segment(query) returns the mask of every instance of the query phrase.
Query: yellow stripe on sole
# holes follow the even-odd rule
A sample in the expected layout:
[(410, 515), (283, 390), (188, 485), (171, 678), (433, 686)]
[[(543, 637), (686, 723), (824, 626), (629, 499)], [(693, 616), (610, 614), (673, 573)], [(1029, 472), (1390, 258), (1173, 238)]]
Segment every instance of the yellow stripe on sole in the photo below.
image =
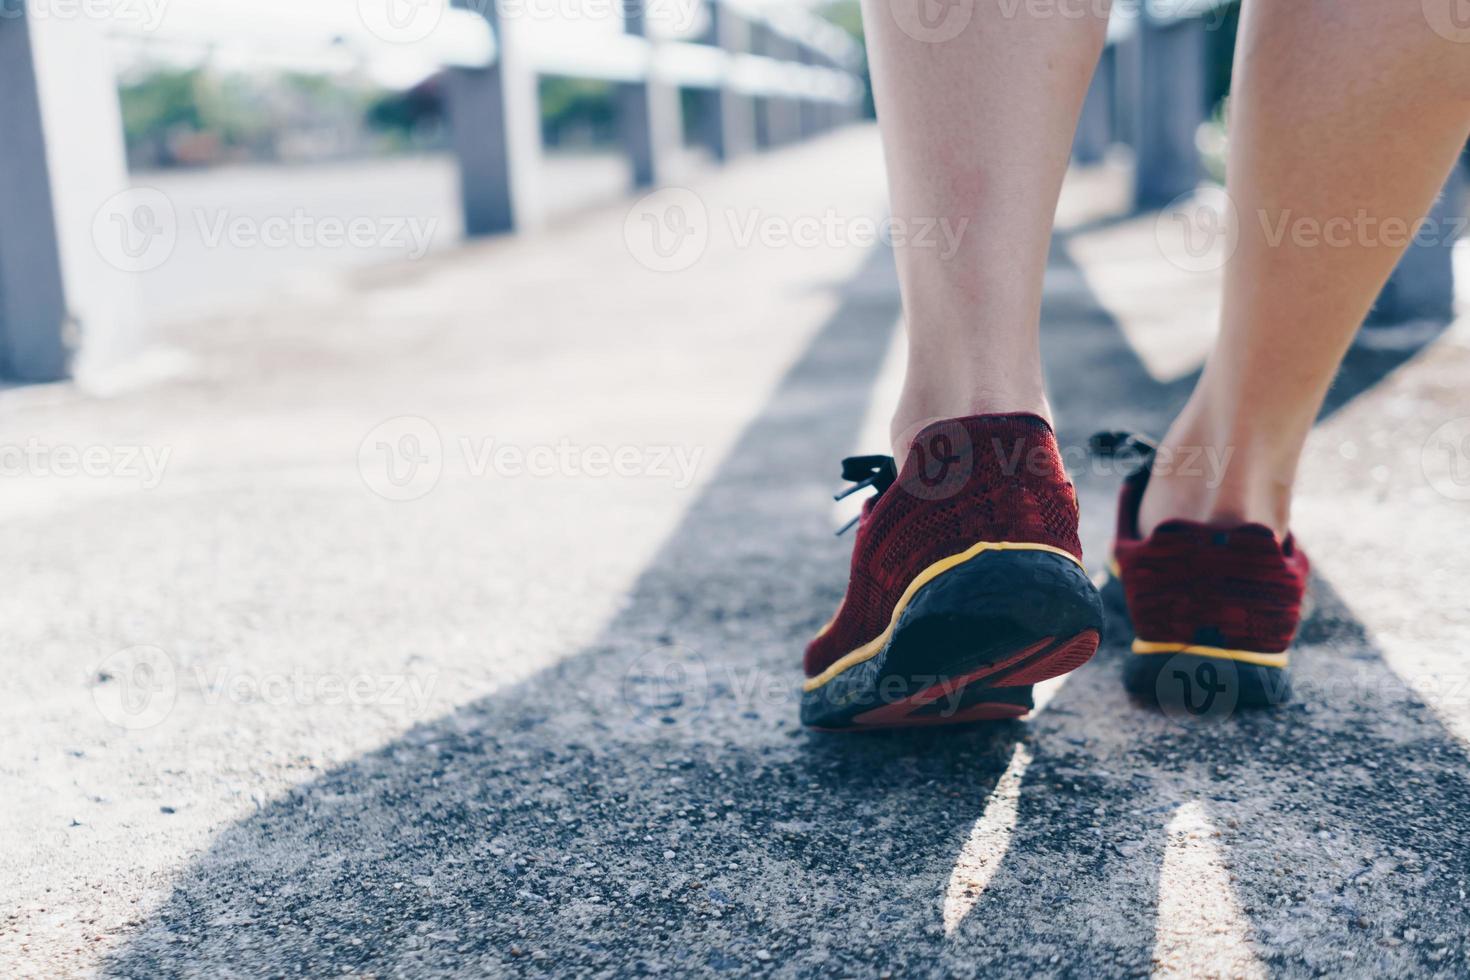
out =
[(1162, 643), (1136, 639), (1132, 643), (1132, 652), (1137, 655), (1186, 654), (1216, 659), (1236, 661), (1261, 666), (1283, 668), (1288, 666), (1289, 652), (1267, 653), (1223, 648), (1196, 644), (1174, 643)]
[(925, 568), (910, 583), (901, 596), (884, 631), (872, 640), (836, 661), (820, 674), (805, 681), (803, 685), (804, 693), (817, 690), (849, 669), (875, 657), (885, 646), (892, 634), (900, 617), (918, 590), (940, 575), (986, 552), (1003, 551), (1041, 551), (1060, 555), (1072, 561), (1080, 568), (1086, 569), (1077, 557), (1066, 550), (1045, 544), (1009, 542), (981, 542), (961, 553), (941, 560)]

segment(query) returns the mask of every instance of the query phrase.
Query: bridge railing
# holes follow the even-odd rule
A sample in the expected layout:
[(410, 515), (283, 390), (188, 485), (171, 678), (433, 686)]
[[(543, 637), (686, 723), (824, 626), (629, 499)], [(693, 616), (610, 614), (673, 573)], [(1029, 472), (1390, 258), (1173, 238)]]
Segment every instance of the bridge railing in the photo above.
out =
[(475, 236), (533, 228), (544, 219), (540, 80), (550, 75), (594, 79), (615, 85), (619, 137), (636, 188), (665, 182), (684, 153), (682, 92), (699, 101), (701, 130), (688, 135), (717, 160), (810, 137), (861, 115), (861, 46), (840, 29), (803, 10), (728, 0), (612, 0), (575, 4), (530, 0), (436, 0), (393, 8), (393, 1), (241, 3), (165, 6), (157, 23), (124, 16), (99, 19), (31, 15), (25, 3), (8, 3), (0, 20), (0, 198), (0, 378), (35, 381), (66, 378), (82, 359), (100, 364), (120, 359), (137, 346), (142, 326), (135, 274), (98, 254), (96, 224), (129, 186), (117, 93), (107, 48), (109, 38), (224, 53), (232, 63), (325, 72), (354, 68), (403, 87), (442, 71), (452, 145), (459, 165), (465, 231)]
[(840, 29), (796, 8), (770, 11), (728, 0), (704, 4), (648, 4), (647, 0), (623, 0), (618, 17), (585, 19), (572, 26), (510, 14), (507, 8), (474, 0), (463, 0), (480, 8), (499, 41), (495, 61), (483, 67), (452, 69), (448, 88), (452, 130), (461, 167), (468, 233), (483, 234), (536, 226), (545, 214), (538, 183), (540, 145), (536, 79), (550, 74), (611, 82), (617, 86), (619, 126), (636, 187), (653, 186), (667, 179), (684, 146), (680, 90), (699, 93), (706, 129), (697, 135), (717, 159), (804, 139), (859, 115), (865, 86), (853, 71), (861, 62), (860, 46)]
[[(1204, 176), (1199, 143), (1199, 129), (1207, 120), (1211, 32), (1230, 29), (1233, 0), (1121, 0), (1114, 4), (1108, 42), (1085, 102), (1074, 145), (1074, 158), (1083, 165), (1100, 162), (1115, 143), (1130, 147), (1134, 158), (1134, 203), (1140, 211), (1167, 207), (1194, 193)], [(1419, 320), (1449, 321), (1454, 315), (1453, 245), (1464, 207), (1464, 174), (1457, 167), (1425, 222), (1432, 233), (1416, 236), (1375, 306), (1370, 323), (1380, 324)]]

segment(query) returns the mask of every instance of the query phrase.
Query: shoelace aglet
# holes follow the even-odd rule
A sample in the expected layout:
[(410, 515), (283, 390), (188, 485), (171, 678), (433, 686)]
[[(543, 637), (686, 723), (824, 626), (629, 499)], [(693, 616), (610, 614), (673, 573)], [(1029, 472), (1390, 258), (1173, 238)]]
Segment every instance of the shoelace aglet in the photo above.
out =
[(1093, 434), (1088, 441), (1088, 452), (1098, 458), (1117, 458), (1127, 455), (1151, 455), (1156, 452), (1158, 447), (1156, 441), (1137, 433), (1122, 431), (1104, 431)]
[(859, 523), (861, 519), (861, 515), (859, 515), (854, 517), (835, 532), (835, 536), (840, 537), (853, 527)]
[(834, 501), (840, 501), (862, 489), (874, 485), (877, 478), (876, 474), (856, 483), (837, 494), (833, 496)]

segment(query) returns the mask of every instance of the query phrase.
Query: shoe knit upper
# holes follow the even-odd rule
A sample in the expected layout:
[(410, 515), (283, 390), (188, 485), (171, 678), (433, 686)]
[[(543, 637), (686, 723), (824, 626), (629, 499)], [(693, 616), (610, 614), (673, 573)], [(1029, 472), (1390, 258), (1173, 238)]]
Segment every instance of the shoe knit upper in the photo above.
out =
[(1146, 540), (1139, 537), (1137, 515), (1150, 472), (1146, 466), (1126, 479), (1120, 496), (1114, 556), (1137, 639), (1153, 643), (1178, 643), (1266, 653), (1281, 653), (1290, 646), (1298, 625), (1309, 572), (1309, 560), (1290, 535), (1282, 542), (1268, 526), (1250, 523), (1224, 529), (1181, 519), (1165, 521)]
[(813, 676), (885, 631), (903, 592), (926, 568), (983, 542), (1006, 542), (1048, 545), (1081, 559), (1076, 492), (1067, 477), (1053, 431), (1046, 421), (1030, 413), (965, 417), (937, 422), (923, 429), (915, 439), (894, 484), (866, 503), (854, 546), (848, 590), (834, 620), (808, 646), (804, 661), (806, 675)]

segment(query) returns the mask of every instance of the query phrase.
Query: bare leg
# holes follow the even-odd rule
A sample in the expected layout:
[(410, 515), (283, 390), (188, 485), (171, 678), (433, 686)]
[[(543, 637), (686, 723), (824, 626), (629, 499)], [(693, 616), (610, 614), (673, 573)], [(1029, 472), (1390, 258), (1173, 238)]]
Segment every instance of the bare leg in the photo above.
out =
[(1418, 222), (1426, 214), (1465, 141), (1470, 115), (1470, 45), (1454, 43), (1431, 31), (1420, 2), (1345, 3), (1340, 0), (1246, 0), (1235, 70), (1227, 183), (1241, 224), (1238, 248), (1227, 266), (1221, 334), (1195, 393), (1164, 441), (1165, 449), (1208, 447), (1233, 452), (1222, 483), (1212, 487), (1205, 477), (1159, 469), (1142, 502), (1140, 524), (1144, 534), (1171, 516), (1220, 524), (1256, 521), (1286, 532), (1298, 459), (1337, 366)]
[[(864, 13), (878, 110), (887, 158), (893, 217), (915, 232), (936, 221), (946, 233), (898, 244), (896, 254), (910, 342), (906, 382), (891, 428), (896, 455), (902, 460), (910, 440), (924, 424), (937, 419), (990, 412), (1031, 411), (1049, 417), (1038, 346), (1042, 285), (1054, 213), (1083, 97), (1100, 53), (1105, 31), (1105, 12), (1027, 14), (1027, 4), (930, 0), (865, 0)], [(935, 41), (949, 31), (928, 31), (918, 14), (969, 18), (955, 37)]]

